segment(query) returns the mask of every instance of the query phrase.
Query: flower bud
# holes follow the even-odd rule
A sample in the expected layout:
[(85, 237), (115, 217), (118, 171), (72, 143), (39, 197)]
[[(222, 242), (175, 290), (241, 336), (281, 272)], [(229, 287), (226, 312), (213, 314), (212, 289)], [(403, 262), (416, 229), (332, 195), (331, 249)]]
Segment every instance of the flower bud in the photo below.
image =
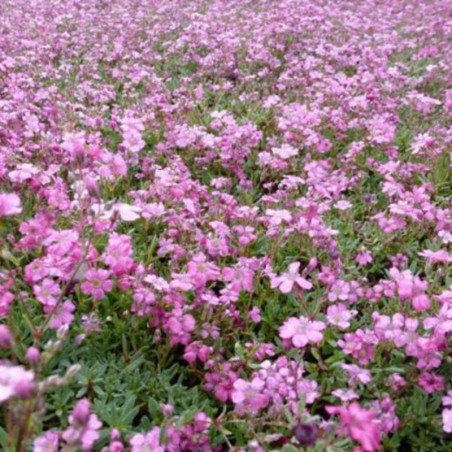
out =
[(173, 405), (169, 404), (164, 404), (162, 407), (162, 411), (165, 415), (169, 415), (173, 413), (173, 409), (174, 409)]
[(27, 380), (23, 380), (18, 382), (17, 382), (14, 388), (15, 393), (19, 398), (24, 399), (31, 397), (34, 393), (36, 388), (34, 381)]
[(10, 329), (5, 325), (0, 325), (0, 349), (8, 349), (12, 346), (13, 340), (13, 338)]
[(40, 353), (39, 349), (33, 346), (32, 346), (30, 347), (29, 347), (26, 353), (26, 359), (30, 364), (35, 365), (39, 362), (41, 354)]
[(122, 443), (118, 441), (115, 441), (111, 443), (108, 448), (108, 452), (122, 452), (126, 449), (124, 449), (124, 445)]
[[(67, 325), (62, 325), (57, 331), (57, 338), (61, 341), (65, 339), (69, 330), (69, 326)], [(60, 343), (59, 345), (61, 345)]]
[(75, 422), (79, 424), (84, 425), (88, 422), (90, 414), (90, 403), (87, 399), (83, 399), (78, 402), (77, 403), (74, 408), (72, 414), (74, 421)]
[(90, 176), (86, 176), (84, 180), (85, 185), (86, 189), (91, 197), (93, 198), (100, 199), (101, 197), (99, 187), (97, 182), (94, 178)]
[(301, 446), (311, 446), (315, 445), (316, 441), (317, 441), (318, 429), (317, 425), (313, 423), (298, 423), (294, 428), (292, 432), (295, 437)]
[(80, 371), (81, 367), (79, 364), (75, 364), (71, 366), (70, 366), (66, 372), (65, 376), (67, 379), (71, 379), (75, 377), (79, 371)]

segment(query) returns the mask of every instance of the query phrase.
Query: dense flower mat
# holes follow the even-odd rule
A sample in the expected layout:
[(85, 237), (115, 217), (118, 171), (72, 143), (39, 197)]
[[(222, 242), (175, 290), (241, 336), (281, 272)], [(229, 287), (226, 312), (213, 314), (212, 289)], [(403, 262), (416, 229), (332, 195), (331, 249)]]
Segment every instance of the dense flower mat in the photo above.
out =
[(452, 308), (451, 122), (452, 116), (452, 3), (446, 1), (382, 0), (1, 0), (0, 5), (0, 367), (0, 449), (7, 451), (287, 451), (443, 451), (452, 430), (451, 354)]

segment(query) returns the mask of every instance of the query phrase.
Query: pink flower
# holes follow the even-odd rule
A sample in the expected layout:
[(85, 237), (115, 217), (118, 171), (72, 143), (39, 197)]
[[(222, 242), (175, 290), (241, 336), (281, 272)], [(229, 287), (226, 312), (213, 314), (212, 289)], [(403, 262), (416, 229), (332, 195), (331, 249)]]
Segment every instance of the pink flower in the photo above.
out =
[(336, 414), (340, 416), (343, 432), (348, 434), (353, 439), (359, 442), (362, 448), (366, 452), (370, 452), (377, 451), (380, 447), (380, 443), (381, 431), (374, 412), (370, 410), (364, 410), (358, 403), (354, 402), (347, 407), (343, 407), (327, 406), (326, 409), (329, 414)]
[(355, 259), (358, 264), (358, 265), (363, 266), (372, 263), (373, 259), (372, 255), (370, 252), (370, 251), (364, 249), (358, 253)]
[(0, 324), (0, 349), (8, 349), (12, 346), (13, 342), (13, 336), (10, 330), (6, 325)]
[(452, 263), (452, 254), (449, 253), (445, 250), (439, 250), (435, 251), (429, 250), (427, 249), (422, 252), (418, 253), (418, 254), (426, 259), (429, 265), (434, 265), (440, 263), (445, 264)]
[(67, 300), (65, 302), (59, 305), (57, 309), (53, 313), (52, 318), (49, 324), (49, 327), (56, 330), (62, 326), (71, 324), (74, 318), (73, 312), (76, 310), (75, 305), (71, 301)]
[(33, 445), (33, 452), (57, 452), (59, 444), (59, 437), (58, 433), (52, 431), (48, 431), (43, 434), (34, 440)]
[(418, 377), (417, 381), (419, 385), (427, 394), (431, 394), (437, 392), (444, 391), (444, 379), (441, 377), (432, 373), (424, 372)]
[(350, 284), (347, 282), (342, 280), (338, 280), (336, 281), (335, 281), (330, 290), (328, 294), (328, 300), (332, 302), (339, 300), (345, 301), (349, 299), (350, 291)]
[(332, 305), (327, 308), (327, 322), (338, 327), (341, 329), (347, 329), (350, 325), (350, 321), (353, 317), (357, 315), (357, 311), (353, 310), (353, 311), (348, 310), (345, 304), (341, 303), (336, 305)]
[(21, 202), (19, 197), (13, 193), (0, 193), (0, 218), (4, 216), (8, 216), (18, 214), (22, 212)]
[(233, 268), (229, 267), (224, 267), (222, 272), (224, 280), (229, 282), (229, 288), (236, 293), (240, 293), (242, 290), (251, 293), (253, 289), (254, 271), (248, 267), (240, 264)]
[(147, 433), (143, 434), (137, 434), (133, 436), (130, 440), (131, 452), (141, 452), (145, 451), (160, 452), (165, 452), (165, 447), (160, 444), (160, 427), (153, 427), (152, 430)]
[(113, 207), (111, 213), (117, 213), (122, 220), (128, 222), (132, 222), (140, 218), (141, 214), (141, 208), (136, 206), (124, 203), (116, 203)]
[(248, 316), (249, 314), (250, 320), (254, 323), (259, 323), (261, 320), (261, 312), (259, 308), (257, 307), (253, 307), (252, 309), (248, 311)]
[(418, 276), (414, 276), (409, 270), (401, 271), (393, 267), (389, 272), (392, 278), (396, 283), (400, 300), (411, 300), (413, 308), (417, 311), (423, 311), (429, 309), (431, 305), (431, 303), (425, 292), (428, 288), (428, 284), (426, 281), (422, 281)]
[(269, 394), (264, 394), (265, 382), (256, 376), (250, 383), (242, 379), (239, 379), (234, 382), (231, 398), (234, 404), (236, 404), (236, 410), (240, 413), (248, 412), (254, 415), (267, 406), (270, 400)]
[(281, 225), (283, 221), (284, 222), (288, 223), (292, 220), (292, 216), (291, 214), (288, 210), (282, 209), (281, 210), (267, 209), (265, 213), (269, 218), (270, 220), (270, 225), (275, 226)]
[(346, 210), (352, 207), (352, 203), (346, 200), (340, 200), (336, 202), (334, 206), (338, 209), (341, 210)]
[(33, 286), (33, 291), (37, 299), (44, 307), (45, 312), (48, 313), (51, 311), (56, 304), (61, 293), (61, 288), (56, 282), (49, 278), (45, 278), (40, 285)]
[(89, 400), (83, 399), (77, 403), (68, 419), (69, 421), (69, 427), (63, 432), (62, 437), (65, 442), (70, 446), (81, 446), (82, 451), (87, 451), (91, 450), (95, 442), (99, 439), (100, 435), (98, 431), (103, 426), (96, 414), (89, 413), (91, 406)]
[(400, 375), (396, 373), (395, 373), (391, 375), (390, 375), (388, 379), (389, 384), (394, 391), (397, 391), (403, 387), (407, 384), (406, 380)]
[(289, 293), (292, 291), (295, 284), (303, 289), (309, 290), (314, 286), (304, 278), (299, 275), (300, 262), (295, 262), (290, 264), (288, 268), (288, 272), (284, 273), (280, 276), (272, 279), (271, 284), (272, 288), (279, 287), (280, 291), (285, 294)]
[(452, 409), (448, 408), (442, 410), (443, 431), (447, 433), (452, 433)]
[(296, 347), (301, 348), (305, 346), (309, 343), (319, 343), (323, 338), (323, 333), (320, 332), (325, 329), (325, 323), (317, 321), (312, 321), (304, 317), (297, 318), (291, 317), (286, 320), (279, 330), (279, 334), (281, 338), (287, 340), (288, 343), (292, 343)]
[(108, 245), (103, 253), (102, 258), (105, 263), (115, 275), (119, 276), (132, 270), (134, 266), (132, 243), (131, 236), (123, 234), (112, 233), (109, 238)]
[(195, 256), (188, 262), (187, 267), (187, 271), (195, 285), (195, 286), (199, 288), (204, 286), (208, 281), (214, 281), (218, 279), (220, 275), (220, 271), (216, 265), (210, 262), (208, 262), (206, 256), (202, 253), (200, 253)]
[(443, 406), (448, 407), (452, 407), (452, 390), (449, 390), (447, 394), (442, 398), (442, 402)]
[(189, 340), (191, 331), (192, 333), (196, 326), (196, 322), (193, 316), (189, 314), (179, 316), (173, 315), (169, 318), (165, 324), (165, 330), (169, 332), (171, 336), (171, 343), (174, 345), (179, 343), (183, 344), (187, 344)]
[(239, 225), (233, 227), (232, 230), (237, 236), (238, 245), (245, 246), (251, 243), (257, 239), (257, 236), (253, 233), (255, 232), (255, 228), (250, 226), (243, 226)]
[(359, 397), (357, 393), (351, 389), (343, 390), (345, 389), (339, 389), (332, 391), (332, 395), (336, 396), (337, 397), (343, 402), (348, 402), (352, 400), (358, 399)]
[(299, 151), (291, 146), (286, 144), (284, 144), (279, 148), (273, 148), (271, 149), (273, 154), (283, 160), (286, 160), (290, 158), (298, 155)]
[(113, 282), (108, 279), (110, 275), (109, 271), (102, 269), (89, 269), (86, 274), (86, 281), (81, 284), (81, 288), (83, 293), (92, 295), (95, 300), (100, 300), (104, 298), (106, 292), (110, 292), (113, 287)]
[(2, 403), (13, 397), (28, 397), (33, 391), (35, 385), (34, 378), (34, 372), (25, 370), (22, 366), (11, 366), (3, 364), (0, 364), (0, 403)]
[(420, 294), (413, 297), (412, 302), (412, 306), (415, 311), (419, 312), (427, 310), (431, 307), (431, 302), (427, 295), (423, 294)]
[(352, 333), (346, 333), (343, 339), (339, 340), (338, 344), (342, 349), (344, 353), (349, 354), (356, 358), (361, 365), (367, 365), (373, 358), (375, 354), (375, 349), (378, 342), (378, 338), (372, 330), (365, 330), (359, 329)]
[(360, 368), (359, 366), (352, 364), (342, 364), (341, 366), (343, 370), (345, 370), (347, 374), (349, 384), (361, 383), (362, 384), (368, 384), (372, 379), (370, 370)]

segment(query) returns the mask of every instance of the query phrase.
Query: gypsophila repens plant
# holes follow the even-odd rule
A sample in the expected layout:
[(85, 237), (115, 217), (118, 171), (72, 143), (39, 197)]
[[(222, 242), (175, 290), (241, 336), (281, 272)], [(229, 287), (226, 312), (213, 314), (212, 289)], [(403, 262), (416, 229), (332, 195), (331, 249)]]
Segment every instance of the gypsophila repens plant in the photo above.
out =
[(448, 451), (452, 431), (452, 171), (452, 3), (442, 0), (4, 0), (0, 1), (0, 450), (7, 452), (291, 452)]

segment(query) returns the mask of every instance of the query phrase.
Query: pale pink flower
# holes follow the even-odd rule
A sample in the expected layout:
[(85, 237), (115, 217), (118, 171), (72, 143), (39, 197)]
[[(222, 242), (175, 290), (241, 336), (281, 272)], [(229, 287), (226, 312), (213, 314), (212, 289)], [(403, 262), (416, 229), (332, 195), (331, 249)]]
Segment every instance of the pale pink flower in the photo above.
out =
[(278, 148), (272, 148), (272, 153), (283, 160), (285, 160), (298, 155), (298, 150), (289, 145), (285, 144)]
[(269, 395), (264, 392), (266, 382), (256, 376), (251, 382), (246, 381), (242, 379), (237, 379), (234, 383), (231, 398), (233, 402), (236, 406), (236, 410), (240, 413), (248, 412), (252, 414), (257, 414), (259, 411), (267, 406), (270, 400)]
[(43, 305), (46, 310), (55, 306), (61, 293), (61, 288), (56, 282), (48, 278), (46, 278), (38, 285), (33, 286), (33, 291), (38, 301)]
[(452, 263), (452, 254), (447, 252), (446, 250), (439, 250), (435, 251), (429, 250), (423, 250), (425, 251), (419, 253), (420, 256), (424, 257), (427, 261), (429, 265), (434, 265), (440, 263), (445, 264)]
[(346, 200), (338, 200), (333, 206), (340, 210), (346, 210), (351, 208), (353, 204)]
[(208, 262), (206, 257), (203, 253), (199, 253), (190, 260), (187, 265), (187, 272), (190, 276), (195, 286), (199, 288), (204, 286), (208, 281), (214, 281), (218, 279), (220, 275), (220, 271), (218, 267), (212, 262)]
[(446, 395), (442, 398), (442, 402), (443, 406), (448, 407), (452, 407), (452, 390), (449, 390)]
[(22, 213), (22, 208), (20, 198), (16, 194), (12, 193), (0, 193), (0, 218), (4, 216), (8, 216)]
[(343, 370), (347, 373), (348, 381), (349, 383), (354, 384), (356, 383), (367, 384), (372, 380), (371, 373), (369, 370), (361, 368), (359, 366), (352, 364), (342, 364), (341, 366)]
[(165, 446), (160, 445), (160, 439), (161, 433), (159, 427), (153, 427), (148, 433), (142, 434), (136, 434), (131, 437), (130, 442), (131, 448), (131, 452), (165, 452)]
[(336, 280), (333, 284), (328, 294), (328, 300), (332, 302), (336, 301), (337, 300), (345, 301), (349, 299), (350, 291), (350, 285), (348, 282), (341, 280)]
[(292, 216), (290, 212), (287, 210), (283, 209), (277, 210), (271, 209), (267, 209), (265, 213), (269, 218), (270, 219), (270, 223), (272, 226), (276, 226), (280, 225), (284, 222), (288, 223), (292, 220)]
[(142, 209), (136, 206), (124, 203), (116, 203), (113, 208), (111, 212), (117, 212), (122, 220), (128, 222), (132, 222), (140, 218)]
[(48, 431), (43, 434), (34, 440), (33, 445), (33, 452), (57, 452), (59, 444), (59, 434), (52, 431)]
[(35, 386), (34, 375), (32, 371), (25, 370), (22, 366), (13, 366), (2, 364), (0, 364), (0, 403), (2, 403), (13, 397), (26, 397), (31, 394)]
[(350, 325), (350, 321), (353, 317), (357, 315), (357, 310), (351, 310), (353, 311), (348, 310), (345, 304), (341, 303), (336, 305), (332, 305), (327, 308), (327, 322), (338, 327), (341, 329), (347, 329)]
[(286, 340), (294, 346), (300, 348), (304, 347), (309, 343), (316, 344), (323, 340), (323, 334), (322, 332), (325, 328), (325, 323), (317, 321), (312, 321), (304, 317), (297, 318), (293, 317), (289, 317), (279, 329), (279, 334), (281, 338)]
[(443, 431), (447, 433), (452, 433), (452, 409), (448, 408), (442, 410), (442, 415)]
[(332, 395), (336, 396), (337, 397), (343, 402), (347, 402), (358, 399), (359, 397), (357, 393), (351, 389), (345, 389), (347, 390), (341, 389), (337, 389), (333, 391), (332, 390)]
[(272, 279), (272, 288), (278, 287), (281, 292), (285, 294), (289, 293), (292, 291), (295, 284), (299, 287), (306, 290), (310, 290), (313, 286), (313, 285), (299, 274), (300, 262), (295, 262), (290, 264), (288, 268), (288, 272), (281, 274), (281, 276)]

